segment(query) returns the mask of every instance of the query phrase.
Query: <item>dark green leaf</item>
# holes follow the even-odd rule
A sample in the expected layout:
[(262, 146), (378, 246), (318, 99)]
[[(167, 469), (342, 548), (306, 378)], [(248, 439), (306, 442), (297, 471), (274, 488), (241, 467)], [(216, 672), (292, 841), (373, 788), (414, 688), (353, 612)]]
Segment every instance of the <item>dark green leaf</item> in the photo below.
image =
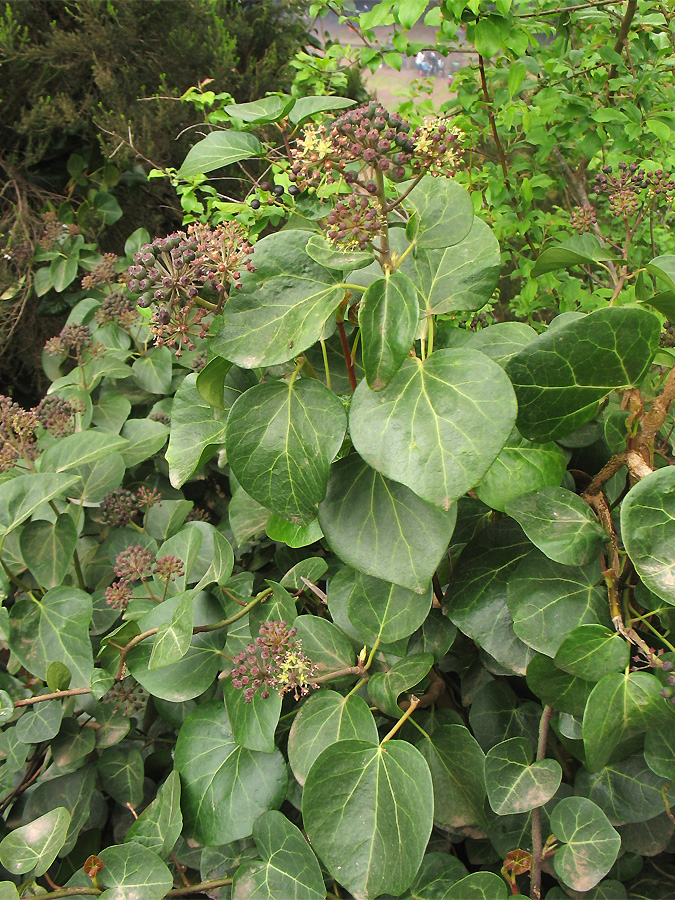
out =
[(548, 657), (538, 653), (529, 663), (526, 675), (527, 685), (543, 704), (547, 704), (557, 710), (573, 715), (582, 716), (589, 696), (593, 687), (592, 683), (563, 671)]
[(523, 438), (515, 428), (504, 446), (476, 489), (477, 496), (491, 508), (504, 512), (511, 501), (527, 492), (536, 491), (549, 486), (556, 487), (561, 483), (568, 463), (561, 448), (553, 442), (534, 443)]
[(332, 464), (325, 501), (319, 506), (319, 522), (328, 542), (333, 550), (345, 563), (369, 575), (387, 580), (423, 594), (448, 545), (455, 523), (456, 511), (454, 507), (446, 512), (430, 505), (404, 486), (388, 480), (371, 468), (355, 453)]
[(489, 749), (485, 759), (485, 782), (488, 798), (492, 809), (499, 815), (503, 815), (528, 811), (545, 804), (551, 799), (559, 787), (562, 777), (562, 770), (558, 762), (551, 759), (544, 759), (534, 762), (534, 748), (526, 739), (516, 736)]
[(570, 797), (559, 801), (551, 816), (551, 828), (561, 845), (554, 856), (553, 863), (556, 874), (567, 886), (578, 891), (588, 891), (605, 876), (613, 864), (619, 852), (621, 839), (603, 812), (589, 799), (582, 797)]
[(49, 741), (55, 737), (60, 728), (63, 712), (62, 703), (58, 700), (36, 703), (32, 709), (26, 710), (16, 724), (15, 729), (15, 734), (18, 740), (28, 744)]
[(79, 480), (77, 476), (72, 475), (45, 473), (33, 473), (29, 475), (21, 475), (0, 484), (0, 524), (6, 532), (11, 531), (32, 515), (39, 506), (62, 494)]
[(425, 176), (406, 198), (403, 204), (413, 212), (406, 229), (406, 237), (421, 249), (441, 249), (461, 243), (471, 230), (474, 217), (473, 206), (468, 192), (455, 181)]
[(39, 584), (46, 588), (52, 588), (61, 584), (71, 564), (77, 540), (77, 532), (74, 520), (70, 515), (62, 514), (53, 522), (38, 520), (27, 523), (22, 530), (20, 537), (21, 555)]
[(548, 330), (509, 360), (506, 370), (513, 383), (518, 401), (518, 429), (529, 440), (547, 441), (571, 433), (594, 415), (597, 405), (611, 390), (639, 383), (650, 363), (658, 344), (660, 325), (658, 318), (645, 310), (628, 307), (614, 307), (598, 310)]
[(150, 393), (161, 394), (166, 394), (170, 391), (172, 376), (172, 365), (173, 357), (170, 349), (166, 346), (156, 347), (146, 356), (137, 359), (132, 366), (136, 382), (142, 389)]
[[(499, 876), (487, 871), (472, 873), (458, 881), (453, 885), (445, 896), (445, 900), (507, 900), (508, 895), (505, 882)], [(511, 900), (520, 900), (517, 896)]]
[(533, 745), (537, 743), (539, 726), (542, 710), (540, 705), (530, 702), (519, 703), (515, 694), (504, 681), (490, 681), (478, 691), (469, 711), (469, 723), (476, 738), (485, 752), (507, 738), (521, 736), (526, 737)]
[(636, 754), (618, 762), (613, 763), (592, 774), (582, 769), (578, 771), (575, 782), (575, 793), (589, 798), (606, 814), (612, 826), (644, 822), (653, 817), (663, 802), (662, 791), (669, 781), (668, 777), (662, 777), (652, 771), (641, 754)]
[(313, 763), (324, 749), (339, 741), (354, 739), (375, 743), (378, 739), (377, 730), (373, 716), (365, 701), (359, 696), (344, 697), (333, 690), (322, 690), (304, 703), (295, 717), (288, 738), (288, 748), (289, 762), (297, 780), (303, 787)]
[(561, 564), (573, 566), (583, 566), (596, 559), (607, 537), (590, 507), (576, 495), (566, 489), (558, 487), (549, 487), (523, 494), (506, 504), (506, 513), (517, 520), (528, 537), (547, 557)]
[(309, 656), (317, 670), (317, 675), (322, 675), (354, 665), (355, 655), (352, 645), (349, 640), (341, 630), (326, 619), (315, 616), (302, 615), (295, 619), (294, 626), (297, 630), (297, 637), (302, 643), (303, 652)]
[(144, 768), (143, 759), (139, 750), (135, 748), (110, 747), (102, 752), (97, 765), (99, 779), (103, 788), (111, 797), (124, 806), (128, 804), (135, 808), (141, 803), (143, 796), (143, 788)]
[(206, 173), (245, 159), (257, 156), (264, 156), (264, 150), (258, 139), (253, 135), (241, 132), (231, 131), (213, 131), (205, 138), (192, 147), (185, 159), (179, 171), (181, 177), (187, 177)]
[(461, 349), (436, 351), (424, 362), (417, 358), (407, 359), (385, 389), (376, 393), (361, 383), (354, 394), (349, 419), (351, 437), (358, 452), (369, 464), (386, 476), (404, 484), (429, 503), (447, 509), (480, 480), (498, 455), (512, 430), (516, 413), (516, 406), (511, 385), (499, 366), (480, 353)]
[(224, 409), (224, 389), (226, 377), (232, 366), (230, 362), (220, 357), (214, 357), (208, 361), (206, 365), (197, 375), (196, 384), (197, 391), (203, 400), (209, 405), (219, 409)]
[(582, 235), (572, 235), (557, 246), (545, 248), (537, 258), (531, 274), (535, 277), (560, 268), (567, 268), (577, 265), (593, 264), (603, 261), (617, 259), (617, 253), (602, 246), (597, 238), (593, 235), (587, 233)]
[(232, 117), (247, 123), (253, 123), (262, 124), (277, 121), (282, 118), (286, 117), (295, 104), (294, 98), (284, 95), (272, 95), (251, 102), (224, 106), (223, 111)]
[(262, 691), (257, 691), (250, 702), (246, 702), (243, 689), (236, 689), (229, 678), (223, 686), (224, 698), (233, 739), (239, 747), (272, 754), (275, 749), (274, 737), (281, 710), (281, 696), (277, 691), (271, 690), (268, 698), (262, 697)]
[(191, 643), (194, 624), (194, 612), (191, 592), (185, 592), (173, 598), (175, 605), (169, 621), (160, 625), (153, 643), (151, 654), (148, 663), (148, 669), (158, 669), (177, 662), (183, 658), (189, 649)]
[(40, 458), (40, 467), (42, 472), (54, 472), (59, 473), (74, 469), (94, 462), (108, 455), (111, 451), (121, 450), (127, 445), (127, 441), (121, 437), (112, 435), (108, 432), (92, 430), (72, 434), (62, 438), (47, 448)]
[(432, 827), (433, 809), (432, 783), (427, 764), (416, 749), (403, 741), (389, 741), (379, 746), (366, 741), (348, 739), (329, 746), (318, 757), (311, 768), (304, 787), (302, 806), (304, 824), (312, 846), (333, 877), (355, 896), (367, 900), (385, 892), (398, 895), (408, 888), (419, 868)]
[(269, 754), (249, 750), (236, 746), (223, 703), (215, 701), (200, 705), (187, 718), (181, 728), (175, 750), (175, 765), (180, 775), (183, 789), (183, 810), (187, 834), (204, 844), (214, 846), (247, 836), (251, 833), (255, 820), (265, 811), (279, 807), (285, 797), (287, 782), (286, 765), (279, 751)]
[(165, 782), (160, 787), (155, 798), (131, 825), (125, 837), (125, 842), (133, 841), (142, 845), (162, 858), (167, 857), (173, 848), (181, 832), (183, 822), (180, 806), (180, 779), (176, 770), (172, 770)]
[(278, 811), (270, 811), (260, 815), (253, 828), (253, 836), (262, 860), (243, 864), (235, 873), (232, 888), (232, 900), (279, 900), (283, 898), (302, 898), (306, 900), (324, 900), (326, 894), (325, 887), (318, 861), (301, 832)]
[(171, 416), (171, 433), (166, 454), (166, 459), (169, 465), (171, 482), (174, 487), (179, 487), (186, 482), (199, 466), (207, 461), (225, 441), (225, 422), (220, 418), (216, 418), (213, 408), (202, 399), (196, 388), (196, 374), (190, 374), (184, 380), (174, 397)]
[(458, 725), (442, 725), (434, 730), (433, 734), (420, 740), (416, 745), (428, 763), (432, 778), (434, 797), (434, 820), (440, 827), (456, 830), (469, 829), (475, 826), (482, 828), (486, 826), (484, 807), (486, 793), (484, 775), (485, 756), (479, 745), (466, 727)]
[(556, 652), (555, 659), (556, 666), (573, 675), (592, 681), (598, 681), (610, 672), (621, 672), (628, 666), (630, 652), (628, 643), (617, 633), (601, 625), (587, 624), (574, 628), (566, 637)]
[(226, 446), (228, 461), (241, 487), (258, 502), (291, 522), (306, 525), (316, 519), (318, 504), (325, 495), (330, 464), (341, 447), (346, 428), (346, 418), (343, 405), (333, 392), (316, 380), (307, 378), (292, 383), (268, 382), (249, 389), (232, 406), (227, 419)]
[(455, 857), (447, 853), (437, 852), (426, 853), (419, 870), (409, 890), (400, 896), (400, 900), (447, 900), (450, 887), (466, 875), (467, 871), (464, 865)]
[(632, 487), (621, 506), (621, 533), (627, 551), (641, 579), (649, 589), (668, 603), (675, 605), (675, 527), (671, 508), (675, 497), (675, 471), (667, 466), (655, 471)]
[(406, 275), (396, 272), (389, 276), (375, 280), (366, 290), (362, 297), (359, 313), (362, 341), (362, 358), (368, 386), (374, 391), (380, 391), (390, 382), (408, 356), (417, 331), (419, 315), (419, 308), (415, 286)]
[(306, 231), (290, 230), (276, 233), (264, 238), (256, 244), (253, 258), (255, 269), (254, 273), (244, 272), (239, 283), (241, 287), (227, 302), (223, 316), (223, 328), (213, 342), (215, 352), (247, 369), (278, 364), (297, 356), (317, 341), (329, 316), (334, 312), (344, 296), (344, 290), (339, 287), (341, 273), (321, 267), (307, 255), (305, 248), (308, 238)]
[(389, 716), (399, 718), (404, 713), (397, 703), (398, 697), (404, 692), (415, 686), (426, 676), (434, 662), (433, 655), (426, 653), (420, 653), (408, 656), (400, 660), (385, 672), (375, 672), (368, 682), (368, 696), (376, 706)]

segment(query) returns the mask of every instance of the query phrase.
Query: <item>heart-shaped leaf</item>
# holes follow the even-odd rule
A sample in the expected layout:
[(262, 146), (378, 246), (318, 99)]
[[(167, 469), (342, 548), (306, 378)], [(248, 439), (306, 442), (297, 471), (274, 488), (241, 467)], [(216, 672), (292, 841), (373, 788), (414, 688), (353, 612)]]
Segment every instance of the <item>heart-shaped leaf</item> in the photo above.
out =
[(298, 524), (307, 525), (316, 519), (318, 504), (325, 496), (330, 464), (341, 447), (346, 428), (346, 417), (343, 405), (333, 392), (314, 379), (306, 378), (287, 383), (269, 382), (250, 388), (234, 403), (228, 415), (226, 437), (226, 449), (228, 461), (240, 485), (255, 500), (285, 519)]
[(355, 447), (365, 461), (388, 478), (404, 484), (429, 503), (447, 509), (480, 480), (500, 452), (512, 430), (516, 414), (515, 398), (509, 381), (500, 367), (480, 353), (459, 349), (438, 351), (423, 361), (417, 358), (406, 360), (384, 390), (373, 392), (363, 382), (357, 389), (352, 400), (349, 419), (350, 433)]
[(196, 387), (197, 374), (192, 373), (185, 378), (174, 396), (171, 417), (171, 433), (166, 454), (166, 459), (169, 465), (171, 482), (174, 487), (181, 487), (199, 466), (207, 461), (225, 441), (225, 425), (223, 412), (214, 409), (202, 399)]
[(194, 612), (191, 592), (186, 592), (174, 598), (175, 606), (168, 621), (159, 626), (158, 631), (154, 640), (148, 664), (148, 669), (158, 669), (176, 662), (183, 658), (187, 652), (191, 643), (194, 624)]
[(333, 550), (345, 563), (367, 574), (408, 588), (418, 593), (424, 593), (447, 547), (455, 524), (456, 512), (454, 506), (446, 512), (427, 503), (405, 486), (389, 480), (370, 467), (356, 454), (351, 454), (332, 465), (325, 499), (319, 507), (319, 521), (327, 541)]
[(59, 806), (26, 825), (17, 828), (6, 835), (0, 843), (0, 861), (5, 868), (16, 875), (31, 872), (34, 878), (44, 874), (50, 867), (65, 842), (71, 816), (64, 807)]
[(34, 576), (43, 587), (50, 588), (58, 586), (62, 581), (71, 563), (77, 540), (77, 532), (74, 520), (70, 515), (62, 514), (53, 522), (38, 520), (27, 523), (21, 532), (20, 541), (21, 555)]
[(433, 816), (433, 793), (430, 773), (425, 760), (415, 748), (402, 741), (389, 741), (379, 746), (363, 740), (347, 740), (330, 745), (316, 759), (309, 772), (303, 791), (302, 809), (304, 824), (312, 846), (333, 877), (359, 900), (368, 900), (386, 892), (397, 896), (409, 887), (418, 870), (431, 832)]
[(483, 477), (476, 490), (479, 499), (492, 508), (504, 512), (512, 501), (525, 493), (559, 485), (565, 473), (567, 462), (562, 450), (555, 442), (537, 443), (526, 440), (514, 429), (496, 459)]
[(262, 860), (243, 864), (236, 872), (233, 880), (232, 893), (233, 900), (278, 900), (283, 897), (301, 897), (307, 900), (324, 900), (326, 894), (324, 882), (317, 859), (300, 831), (280, 812), (270, 811), (263, 814), (257, 819), (253, 828), (253, 838)]
[(268, 697), (263, 697), (261, 691), (257, 691), (250, 702), (246, 701), (243, 690), (235, 688), (229, 678), (223, 688), (224, 698), (233, 737), (238, 746), (248, 749), (272, 753), (275, 749), (274, 737), (281, 710), (281, 695), (276, 691), (271, 691)]
[(474, 218), (473, 205), (468, 192), (455, 181), (425, 176), (406, 197), (404, 203), (413, 213), (406, 228), (406, 237), (421, 249), (440, 249), (456, 245), (466, 237), (471, 230)]
[(543, 759), (533, 763), (534, 751), (532, 746), (525, 738), (515, 737), (496, 745), (489, 750), (485, 759), (485, 783), (490, 806), (499, 815), (513, 814), (527, 811), (543, 805), (551, 799), (559, 787), (562, 777), (562, 770), (559, 763), (551, 759)]
[(584, 797), (568, 797), (559, 802), (552, 813), (550, 821), (552, 831), (561, 845), (556, 852), (553, 861), (555, 872), (563, 883), (574, 890), (583, 892), (591, 889), (606, 875), (616, 859), (622, 840), (603, 812), (591, 801)]
[(589, 773), (582, 769), (578, 771), (575, 781), (575, 793), (589, 798), (606, 814), (613, 826), (645, 822), (653, 817), (663, 800), (662, 790), (668, 785), (669, 779), (655, 773), (647, 763), (643, 754), (635, 754), (620, 761), (608, 765), (596, 773)]

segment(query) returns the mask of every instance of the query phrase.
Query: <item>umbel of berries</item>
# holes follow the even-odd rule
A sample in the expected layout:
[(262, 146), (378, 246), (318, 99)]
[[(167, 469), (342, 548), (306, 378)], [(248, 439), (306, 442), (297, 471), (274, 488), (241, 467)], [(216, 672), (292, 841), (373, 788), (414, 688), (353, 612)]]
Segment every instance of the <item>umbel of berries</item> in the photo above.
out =
[(286, 622), (271, 621), (261, 624), (258, 637), (233, 659), (234, 666), (231, 672), (232, 685), (237, 689), (242, 690), (245, 702), (252, 702), (254, 695), (259, 692), (262, 699), (269, 698), (271, 689), (281, 694), (292, 692), (296, 699), (308, 693), (310, 688), (317, 687), (313, 680), (315, 676), (315, 669), (311, 661), (302, 651), (300, 641), (295, 638), (296, 631), (294, 627), (289, 629)]

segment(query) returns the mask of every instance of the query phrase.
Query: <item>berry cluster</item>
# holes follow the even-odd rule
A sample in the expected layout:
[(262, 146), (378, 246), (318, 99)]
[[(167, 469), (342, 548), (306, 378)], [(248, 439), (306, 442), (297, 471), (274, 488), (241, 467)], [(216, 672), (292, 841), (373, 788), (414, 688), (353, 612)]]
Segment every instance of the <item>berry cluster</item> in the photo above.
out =
[(105, 592), (106, 602), (109, 607), (122, 611), (126, 609), (132, 596), (132, 583), (137, 582), (145, 584), (151, 576), (166, 582), (163, 597), (156, 597), (150, 593), (158, 603), (165, 599), (168, 583), (184, 575), (184, 565), (182, 560), (173, 554), (167, 554), (158, 558), (148, 549), (138, 545), (127, 547), (118, 554), (115, 560), (114, 571), (118, 580), (108, 587)]
[(114, 291), (104, 297), (95, 314), (95, 321), (100, 325), (115, 323), (127, 329), (137, 322), (139, 317), (136, 300), (132, 297), (119, 291)]
[(135, 493), (121, 487), (108, 493), (101, 502), (100, 508), (101, 520), (103, 524), (119, 528), (128, 525), (136, 513), (144, 509), (148, 509), (161, 501), (161, 495), (158, 491), (141, 486)]
[(110, 690), (102, 697), (101, 702), (107, 705), (113, 705), (112, 714), (119, 714), (124, 717), (129, 717), (143, 712), (147, 703), (149, 695), (142, 686), (129, 675), (120, 682), (116, 682)]
[(672, 706), (675, 706), (675, 675), (670, 675), (667, 680), (668, 686), (664, 687), (661, 692), (661, 695), (669, 701)]
[(67, 400), (55, 395), (47, 395), (35, 408), (35, 412), (41, 425), (55, 437), (62, 437), (72, 434), (75, 429), (75, 420), (76, 414), (84, 412), (84, 404), (78, 400)]
[(56, 213), (51, 210), (42, 214), (43, 232), (39, 242), (41, 248), (48, 251), (53, 249), (55, 245), (59, 246), (64, 238), (73, 237), (81, 233), (79, 227), (74, 224), (67, 225), (58, 220)]
[(348, 246), (357, 246), (362, 250), (366, 249), (373, 237), (380, 233), (382, 229), (382, 224), (379, 213), (379, 208), (366, 196), (357, 197), (352, 195), (346, 200), (341, 200), (337, 202), (326, 219), (327, 227), (326, 236), (335, 243), (342, 243)]
[(435, 118), (426, 120), (423, 126), (416, 128), (413, 133), (414, 145), (414, 155), (411, 161), (411, 165), (414, 172), (425, 172), (432, 175), (449, 177), (455, 174), (461, 161), (461, 141), (464, 136), (463, 132), (455, 126), (449, 126), (444, 119)]
[(82, 278), (81, 285), (83, 289), (89, 290), (100, 285), (110, 285), (115, 277), (115, 266), (118, 261), (118, 256), (114, 253), (105, 253), (99, 263), (95, 265), (89, 273)]
[(614, 176), (612, 166), (608, 165), (603, 166), (600, 173), (596, 174), (594, 191), (598, 195), (605, 193), (609, 195), (609, 206), (614, 216), (628, 216), (634, 214), (640, 206), (639, 194), (648, 186), (644, 170), (640, 169), (637, 163), (633, 162), (629, 164), (622, 161), (619, 165), (619, 174)]
[(8, 397), (0, 395), (0, 472), (8, 471), (22, 459), (28, 463), (37, 458), (39, 451), (37, 444), (36, 429), (40, 426), (56, 437), (60, 437), (72, 434), (75, 428), (75, 415), (84, 410), (80, 401), (69, 401), (54, 395), (47, 396), (35, 407), (29, 410), (24, 409)]
[(315, 674), (315, 668), (311, 661), (302, 651), (300, 641), (295, 639), (296, 628), (287, 629), (287, 622), (269, 621), (260, 626), (258, 637), (233, 659), (234, 667), (231, 673), (232, 683), (235, 688), (243, 690), (245, 702), (251, 702), (258, 690), (263, 699), (268, 699), (271, 690), (276, 690), (281, 694), (293, 692), (296, 699), (309, 693), (309, 689), (317, 686), (313, 681)]
[(58, 335), (49, 339), (46, 343), (44, 348), (47, 355), (61, 355), (75, 359), (80, 365), (87, 360), (101, 355), (104, 350), (103, 345), (93, 340), (91, 329), (87, 325), (77, 324), (67, 324)]
[(660, 168), (652, 173), (648, 174), (647, 178), (649, 189), (649, 195), (657, 198), (664, 199), (668, 202), (672, 202), (673, 196), (673, 192), (675, 192), (675, 179), (669, 173), (665, 172)]
[(570, 226), (580, 234), (591, 231), (597, 222), (596, 210), (589, 203), (583, 206), (577, 206), (574, 210), (570, 217)]

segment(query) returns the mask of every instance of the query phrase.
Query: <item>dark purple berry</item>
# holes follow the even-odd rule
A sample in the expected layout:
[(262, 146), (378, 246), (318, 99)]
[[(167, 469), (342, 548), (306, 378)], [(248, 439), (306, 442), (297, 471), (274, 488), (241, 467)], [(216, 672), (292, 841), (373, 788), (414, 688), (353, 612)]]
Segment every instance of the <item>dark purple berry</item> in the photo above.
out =
[(251, 208), (255, 210), (259, 209), (261, 204), (260, 205), (260, 201), (256, 198), (254, 198), (251, 202)]

